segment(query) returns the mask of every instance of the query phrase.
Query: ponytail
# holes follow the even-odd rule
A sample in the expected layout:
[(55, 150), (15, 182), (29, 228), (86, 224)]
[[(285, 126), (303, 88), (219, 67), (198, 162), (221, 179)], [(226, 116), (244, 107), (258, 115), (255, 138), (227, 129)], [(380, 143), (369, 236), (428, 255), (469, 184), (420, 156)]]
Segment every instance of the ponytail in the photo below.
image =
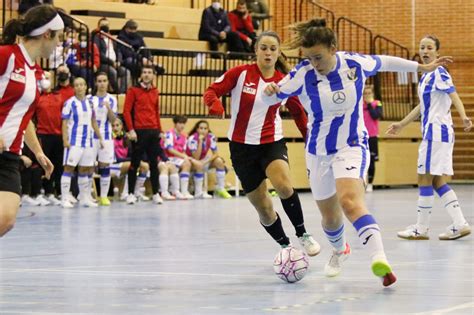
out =
[(20, 36), (25, 36), (25, 25), (26, 27), (24, 20), (18, 19), (13, 19), (9, 21), (8, 22), (3, 29), (2, 40), (2, 45), (10, 45), (15, 43), (16, 41), (17, 35)]
[(317, 18), (305, 22), (301, 22), (293, 24), (288, 27), (290, 31), (294, 32), (294, 37), (285, 44), (285, 48), (291, 50), (296, 49), (301, 47), (308, 48), (315, 46), (313, 45), (323, 44), (329, 48), (332, 46), (337, 47), (337, 40), (334, 31), (327, 27), (326, 26), (326, 20)]
[(280, 72), (284, 74), (288, 74), (290, 71), (290, 67), (288, 63), (287, 62), (287, 57), (282, 51), (280, 56), (279, 56), (275, 65), (275, 69)]

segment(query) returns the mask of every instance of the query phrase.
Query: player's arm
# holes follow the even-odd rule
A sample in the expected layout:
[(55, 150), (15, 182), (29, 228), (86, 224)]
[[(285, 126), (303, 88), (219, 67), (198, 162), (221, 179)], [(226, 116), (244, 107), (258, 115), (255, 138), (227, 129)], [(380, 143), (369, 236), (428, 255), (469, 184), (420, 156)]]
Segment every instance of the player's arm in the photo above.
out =
[(466, 115), (465, 109), (462, 101), (459, 96), (457, 92), (454, 92), (449, 94), (450, 97), (459, 115), (463, 122), (464, 127), (464, 131), (468, 132), (469, 131), (471, 130), (472, 126), (472, 122), (470, 118)]
[(197, 149), (195, 150), (191, 150), (192, 156), (194, 159), (199, 160), (202, 152), (202, 144), (204, 140), (203, 139), (201, 136), (199, 136), (197, 142)]
[(98, 127), (97, 121), (95, 117), (95, 114), (93, 114), (91, 118), (91, 125), (93, 129), (95, 134), (99, 140), (101, 144), (101, 147), (103, 147), (103, 138), (100, 132), (99, 125)]
[(45, 176), (49, 179), (54, 169), (54, 167), (50, 160), (47, 158), (42, 149), (36, 134), (34, 123), (30, 121), (25, 131), (25, 135), (24, 140), (26, 144), (34, 154), (38, 162), (45, 171)]
[(308, 120), (307, 115), (304, 109), (304, 108), (297, 97), (290, 97), (287, 101), (285, 105), (288, 109), (296, 124), (299, 130), (303, 137), (303, 139), (306, 139), (307, 131), (307, 126)]
[(188, 159), (189, 157), (189, 156), (182, 152), (178, 151), (175, 149), (171, 147), (172, 148), (167, 148), (168, 151), (175, 156), (185, 159)]
[(292, 96), (296, 96), (300, 95), (303, 91), (304, 79), (306, 72), (306, 67), (310, 64), (308, 60), (303, 60), (282, 79), (278, 84), (273, 82), (269, 83), (265, 88), (264, 93), (267, 97), (264, 97), (264, 102), (272, 105), (277, 103)]
[(110, 123), (113, 123), (115, 121), (116, 117), (116, 112), (114, 112), (113, 105), (107, 100), (105, 100), (104, 103), (107, 109), (107, 118)]
[(404, 119), (399, 122), (395, 123), (392, 123), (388, 128), (386, 132), (386, 134), (391, 135), (395, 135), (399, 134), (404, 127), (415, 120), (419, 117), (421, 113), (420, 110), (420, 104), (418, 104)]
[(242, 71), (244, 67), (240, 66), (231, 69), (224, 74), (208, 87), (204, 93), (203, 98), (204, 103), (209, 109), (209, 114), (211, 115), (222, 116), (225, 111), (222, 103), (220, 99), (222, 96), (228, 94), (235, 86), (237, 82), (239, 76)]

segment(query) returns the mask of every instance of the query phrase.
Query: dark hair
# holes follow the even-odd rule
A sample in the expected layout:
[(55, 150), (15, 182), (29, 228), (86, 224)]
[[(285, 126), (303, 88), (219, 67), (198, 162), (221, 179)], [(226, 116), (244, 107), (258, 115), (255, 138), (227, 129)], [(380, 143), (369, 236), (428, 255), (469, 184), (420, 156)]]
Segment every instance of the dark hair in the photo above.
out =
[(300, 22), (289, 26), (289, 30), (295, 33), (295, 35), (287, 44), (286, 42), (285, 48), (290, 49), (295, 49), (300, 47), (309, 48), (319, 44), (325, 45), (329, 48), (332, 46), (337, 47), (337, 40), (334, 31), (327, 27), (326, 26), (326, 20), (317, 18), (304, 22)]
[[(207, 120), (200, 120), (196, 122), (196, 123), (193, 127), (188, 134), (190, 136), (197, 132), (197, 130), (200, 124), (203, 123), (207, 124), (207, 125), (209, 129), (209, 124)], [(209, 133), (211, 133), (211, 131), (212, 130), (208, 129)]]
[(156, 71), (154, 66), (152, 65), (142, 65), (140, 72), (140, 74), (143, 73), (144, 68), (145, 69), (152, 69), (153, 73), (156, 74)]
[(124, 26), (124, 29), (127, 29), (125, 28), (136, 30), (138, 27), (138, 23), (134, 20), (131, 19), (127, 21)]
[(181, 123), (185, 124), (186, 123), (188, 118), (184, 116), (180, 115), (175, 115), (173, 118), (173, 122), (174, 124)]
[(98, 20), (98, 24), (96, 25), (100, 26), (100, 23), (103, 21), (108, 21), (107, 17), (103, 17)]
[[(286, 61), (287, 57), (281, 51), (281, 55), (279, 56), (277, 61), (275, 65), (275, 69), (285, 74), (289, 73), (290, 69), (290, 67)], [(265, 37), (271, 37), (275, 38), (278, 42), (279, 46), (281, 44), (281, 40), (279, 36), (275, 31), (268, 30), (263, 32), (256, 38), (255, 49), (258, 49), (258, 45), (262, 38)]]
[(106, 72), (100, 71), (96, 73), (95, 76), (95, 80), (97, 80), (99, 76), (106, 76), (107, 80), (109, 80), (108, 75)]
[[(23, 36), (26, 40), (39, 38), (43, 35), (31, 36), (27, 35), (34, 30), (40, 27), (45, 25), (55, 18), (58, 13), (57, 10), (50, 5), (40, 5), (35, 7), (34, 7), (27, 11), (23, 18), (15, 19), (11, 19), (5, 26), (3, 30), (2, 41), (2, 45), (10, 45), (15, 43), (17, 36)], [(51, 31), (51, 36), (53, 39), (56, 35), (56, 31)]]
[(247, 5), (247, 4), (246, 0), (238, 0), (236, 4), (237, 5)]
[(430, 34), (426, 35), (422, 38), (427, 38), (433, 40), (435, 42), (436, 50), (439, 50), (440, 48), (440, 41), (435, 35), (431, 35)]

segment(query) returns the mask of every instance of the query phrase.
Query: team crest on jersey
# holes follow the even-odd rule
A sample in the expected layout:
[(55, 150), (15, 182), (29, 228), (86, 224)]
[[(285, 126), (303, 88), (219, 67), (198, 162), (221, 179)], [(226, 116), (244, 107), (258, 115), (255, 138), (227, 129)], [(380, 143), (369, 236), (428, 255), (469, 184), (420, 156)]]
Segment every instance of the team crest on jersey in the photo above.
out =
[(24, 69), (20, 68), (16, 69), (11, 73), (10, 79), (14, 81), (22, 83), (26, 83), (26, 79), (25, 75), (21, 74), (21, 73), (25, 71)]
[(340, 91), (336, 91), (333, 95), (332, 99), (335, 104), (341, 104), (345, 102), (346, 98), (346, 96), (344, 92)]
[(252, 83), (244, 83), (243, 92), (248, 94), (255, 95), (256, 95), (256, 91), (258, 91), (254, 88), (251, 87), (257, 84), (250, 82)]
[(358, 80), (357, 79), (357, 72), (356, 74), (357, 69), (354, 67), (352, 68), (350, 68), (348, 74), (347, 73), (347, 78), (352, 81)]

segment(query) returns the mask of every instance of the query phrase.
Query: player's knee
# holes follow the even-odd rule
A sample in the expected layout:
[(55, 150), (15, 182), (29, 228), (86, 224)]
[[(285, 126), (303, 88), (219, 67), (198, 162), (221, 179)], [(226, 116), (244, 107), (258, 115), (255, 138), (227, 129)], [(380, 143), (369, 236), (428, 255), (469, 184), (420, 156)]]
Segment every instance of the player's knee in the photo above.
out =
[(339, 202), (341, 206), (344, 210), (346, 214), (357, 210), (358, 202), (357, 203), (358, 198), (357, 197), (354, 193), (348, 192), (347, 193), (343, 193), (339, 198)]
[(292, 186), (291, 187), (290, 182), (291, 181), (282, 179), (275, 183), (272, 182), (272, 184), (280, 197), (280, 198), (285, 199), (286, 199), (292, 196), (294, 192), (294, 190)]

